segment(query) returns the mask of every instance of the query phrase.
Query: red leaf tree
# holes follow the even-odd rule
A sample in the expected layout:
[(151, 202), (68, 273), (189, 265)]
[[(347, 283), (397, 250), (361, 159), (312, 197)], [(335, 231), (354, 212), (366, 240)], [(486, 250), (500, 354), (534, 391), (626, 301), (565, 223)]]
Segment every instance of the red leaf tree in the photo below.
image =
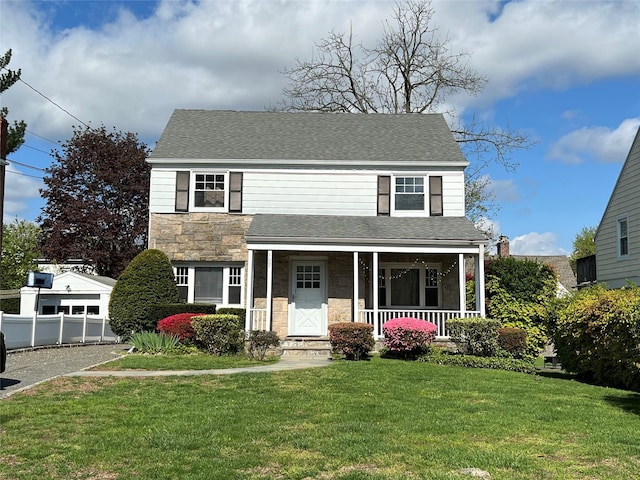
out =
[(95, 268), (98, 274), (116, 278), (136, 255), (146, 248), (148, 221), (148, 197), (150, 177), (150, 167), (145, 161), (150, 149), (132, 133), (109, 132), (102, 126), (98, 128), (84, 128), (74, 127), (73, 137), (62, 145), (62, 152), (53, 150), (54, 162), (44, 179), (45, 187), (40, 192), (47, 203), (38, 219), (42, 228), (42, 252), (47, 258), (61, 263), (71, 258), (84, 259)]

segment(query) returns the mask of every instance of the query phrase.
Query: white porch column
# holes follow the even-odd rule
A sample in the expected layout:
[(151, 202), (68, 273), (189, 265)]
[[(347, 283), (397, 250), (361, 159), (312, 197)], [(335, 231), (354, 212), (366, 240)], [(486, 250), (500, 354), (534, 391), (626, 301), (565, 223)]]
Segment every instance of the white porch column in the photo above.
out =
[(465, 271), (464, 254), (460, 253), (458, 255), (458, 262), (459, 284), (459, 300), (459, 306), (461, 317), (465, 317), (466, 307), (466, 292)]
[(479, 245), (479, 251), (478, 256), (476, 260), (475, 272), (475, 276), (476, 282), (475, 281), (476, 293), (476, 309), (480, 311), (480, 315), (484, 317), (486, 316), (485, 305), (485, 284), (484, 261), (484, 245)]
[(246, 310), (245, 323), (245, 330), (248, 332), (253, 329), (253, 290), (254, 268), (254, 250), (248, 249), (247, 253), (248, 253), (246, 273), (246, 302), (245, 306)]
[(373, 330), (374, 338), (378, 338), (381, 334), (379, 326), (378, 316), (379, 302), (379, 255), (377, 251), (373, 251), (373, 270), (371, 273), (371, 281), (373, 285), (373, 325), (374, 329)]
[(358, 273), (359, 255), (357, 251), (354, 251), (353, 254), (353, 322), (358, 322), (359, 300), (359, 277)]
[(267, 317), (266, 322), (268, 331), (272, 330), (272, 294), (273, 272), (273, 251), (268, 249), (267, 256), (267, 296), (266, 313)]

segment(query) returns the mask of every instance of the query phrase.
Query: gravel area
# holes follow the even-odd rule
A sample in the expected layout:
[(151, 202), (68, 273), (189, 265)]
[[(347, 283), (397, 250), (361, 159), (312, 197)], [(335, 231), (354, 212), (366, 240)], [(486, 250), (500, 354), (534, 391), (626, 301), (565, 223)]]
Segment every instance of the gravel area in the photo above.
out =
[(79, 371), (116, 358), (128, 349), (129, 345), (122, 344), (86, 345), (68, 346), (11, 351), (7, 354), (7, 364), (5, 372), (0, 373), (0, 398), (3, 398), (15, 392), (32, 386), (55, 377)]

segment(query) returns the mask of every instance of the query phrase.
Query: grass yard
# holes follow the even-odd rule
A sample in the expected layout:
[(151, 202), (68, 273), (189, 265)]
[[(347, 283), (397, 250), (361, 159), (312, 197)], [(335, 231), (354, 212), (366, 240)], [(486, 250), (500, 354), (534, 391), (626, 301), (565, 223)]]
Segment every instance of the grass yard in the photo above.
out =
[(185, 355), (151, 355), (134, 353), (122, 356), (122, 358), (95, 367), (94, 370), (128, 370), (132, 369), (149, 370), (204, 370), (221, 369), (262, 365), (271, 364), (276, 362), (280, 359), (274, 356), (266, 357), (264, 361), (250, 360), (244, 356), (215, 356), (205, 353), (196, 353)]
[(493, 479), (628, 479), (640, 477), (640, 394), (582, 384), (571, 380), (500, 371), (444, 366), (377, 358), (367, 362), (338, 361), (325, 368), (296, 371), (219, 376), (148, 378), (60, 378), (0, 401), (0, 479), (67, 479), (118, 480), (127, 479), (312, 479), (471, 479), (460, 470), (468, 467), (487, 471)]

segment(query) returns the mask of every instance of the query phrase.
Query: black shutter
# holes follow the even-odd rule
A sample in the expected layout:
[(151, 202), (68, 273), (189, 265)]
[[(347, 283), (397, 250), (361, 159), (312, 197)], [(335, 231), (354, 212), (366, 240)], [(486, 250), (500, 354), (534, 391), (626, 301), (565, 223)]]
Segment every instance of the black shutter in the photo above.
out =
[(189, 171), (176, 171), (176, 182), (175, 205), (175, 211), (180, 212), (187, 212), (189, 204), (189, 195), (190, 173)]

